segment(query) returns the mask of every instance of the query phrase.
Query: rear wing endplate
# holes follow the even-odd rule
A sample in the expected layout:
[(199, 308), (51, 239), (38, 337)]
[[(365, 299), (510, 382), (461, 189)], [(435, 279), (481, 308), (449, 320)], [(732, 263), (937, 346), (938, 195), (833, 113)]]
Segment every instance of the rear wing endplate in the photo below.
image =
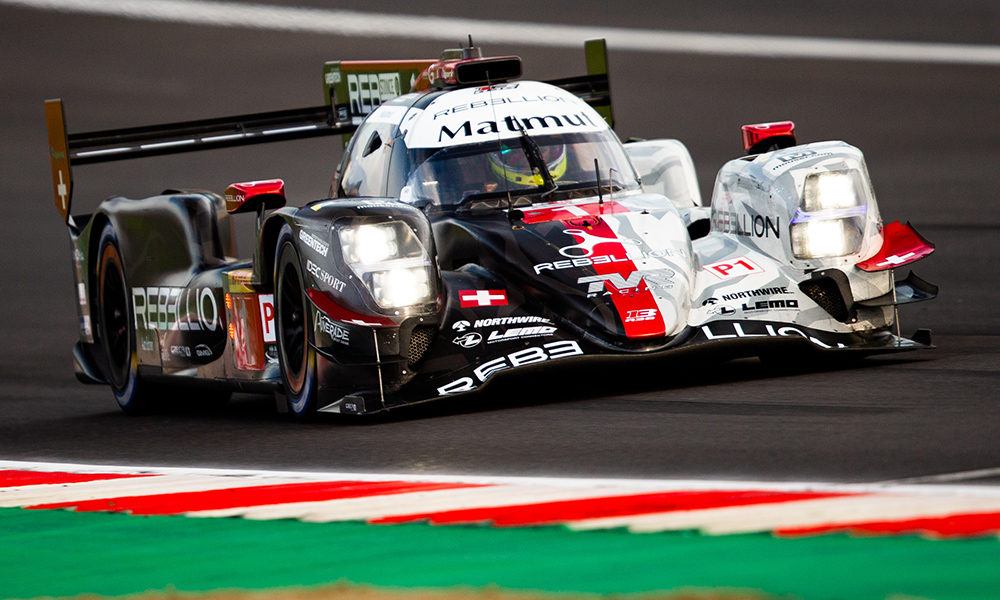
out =
[[(325, 63), (323, 72), (324, 92), (328, 104), (314, 107), (83, 133), (67, 133), (62, 99), (46, 100), (45, 105), (54, 202), (65, 223), (71, 226), (72, 166), (195, 151), (332, 135), (350, 135), (370, 112), (389, 99), (411, 92), (418, 77), (435, 60), (410, 60), (406, 61), (342, 61)], [(587, 40), (585, 47), (588, 75), (554, 80), (546, 82), (566, 89), (592, 106), (613, 128), (613, 120), (605, 40)]]

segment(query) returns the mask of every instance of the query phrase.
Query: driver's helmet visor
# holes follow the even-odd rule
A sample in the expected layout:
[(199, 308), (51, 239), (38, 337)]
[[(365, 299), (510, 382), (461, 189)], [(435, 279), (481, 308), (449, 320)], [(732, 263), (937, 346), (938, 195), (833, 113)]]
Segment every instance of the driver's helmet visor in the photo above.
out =
[[(419, 166), (412, 170), (400, 192), (400, 199), (410, 203), (455, 206), (472, 196), (512, 192), (521, 194), (545, 190), (544, 179), (529, 157), (518, 139), (514, 138), (436, 149), (414, 149), (409, 151), (410, 159)], [(607, 185), (611, 177), (620, 189), (638, 189), (639, 183), (618, 139), (610, 131), (532, 137), (553, 180), (561, 186), (596, 185), (598, 177), (595, 167), (595, 157), (600, 167), (602, 184)]]
[[(505, 144), (500, 151), (490, 153), (489, 158), (492, 170), (499, 180), (504, 180), (516, 184), (540, 186), (544, 184), (544, 177), (531, 165), (527, 155), (520, 148), (516, 149)], [(567, 153), (565, 144), (553, 144), (539, 147), (541, 157), (553, 181), (560, 179), (567, 171)]]

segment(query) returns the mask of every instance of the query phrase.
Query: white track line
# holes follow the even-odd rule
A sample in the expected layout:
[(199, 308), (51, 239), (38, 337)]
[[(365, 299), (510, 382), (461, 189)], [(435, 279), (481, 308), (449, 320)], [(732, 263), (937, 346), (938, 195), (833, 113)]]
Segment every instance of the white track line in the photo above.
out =
[(888, 480), (880, 483), (886, 485), (929, 483), (964, 481), (996, 477), (1000, 476), (1000, 467), (989, 468), (923, 476), (918, 476), (893, 480)]
[(231, 2), (178, 0), (0, 0), (0, 4), (47, 10), (103, 15), (135, 19), (227, 27), (235, 27), (378, 38), (390, 37), (438, 40), (454, 44), (471, 34), (476, 42), (509, 43), (555, 47), (579, 47), (585, 39), (605, 38), (612, 49), (649, 52), (704, 54), (777, 58), (793, 58), (994, 65), (1000, 65), (1000, 46), (922, 42), (884, 41), (671, 31), (485, 20), (416, 15), (401, 15)]

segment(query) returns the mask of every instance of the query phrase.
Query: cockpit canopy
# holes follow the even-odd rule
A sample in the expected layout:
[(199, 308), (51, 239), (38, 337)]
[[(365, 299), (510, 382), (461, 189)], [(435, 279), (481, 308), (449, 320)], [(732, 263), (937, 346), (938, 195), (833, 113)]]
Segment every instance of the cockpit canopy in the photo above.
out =
[(639, 190), (639, 182), (619, 140), (601, 117), (582, 100), (560, 88), (537, 82), (521, 82), (400, 97), (376, 109), (356, 132), (341, 164), (338, 195), (395, 197), (412, 205), (451, 208), (481, 203), (494, 204), (500, 199), (526, 203), (594, 195), (600, 190)]

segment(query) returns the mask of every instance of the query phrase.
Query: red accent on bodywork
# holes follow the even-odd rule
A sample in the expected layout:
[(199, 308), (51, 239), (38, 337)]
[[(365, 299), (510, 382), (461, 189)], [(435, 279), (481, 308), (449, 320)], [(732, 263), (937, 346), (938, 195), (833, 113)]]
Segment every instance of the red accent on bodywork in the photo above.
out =
[(810, 527), (777, 529), (774, 534), (787, 537), (808, 536), (842, 532), (865, 535), (887, 535), (910, 534), (927, 535), (935, 537), (966, 537), (996, 535), (1000, 530), (1000, 512), (985, 512), (920, 518), (897, 521), (878, 521), (827, 525)]
[(791, 137), (794, 145), (795, 136), (794, 131), (795, 126), (793, 121), (783, 121), (777, 122), (743, 125), (741, 129), (742, 133), (743, 147), (744, 151), (749, 151), (752, 147), (769, 138), (778, 136)]
[(341, 306), (332, 299), (324, 292), (313, 289), (308, 289), (307, 293), (309, 297), (315, 305), (332, 319), (352, 324), (376, 327), (390, 327), (398, 325), (392, 319), (382, 316), (360, 314)]
[(406, 493), (484, 487), (478, 484), (464, 484), (393, 481), (336, 481), (242, 487), (192, 492), (171, 493), (42, 504), (26, 507), (30, 509), (47, 509), (74, 508), (79, 512), (107, 511), (112, 512), (129, 512), (136, 515), (164, 515), (207, 510), (217, 510), (233, 508), (378, 496)]
[(231, 214), (256, 211), (258, 204), (263, 203), (265, 209), (279, 208), (285, 205), (286, 201), (284, 190), (284, 182), (280, 179), (232, 183), (225, 190), (227, 212)]
[(551, 205), (538, 208), (525, 209), (522, 221), (527, 224), (531, 224), (545, 222), (560, 221), (588, 216), (598, 216), (604, 214), (627, 213), (630, 209), (618, 203), (611, 201), (607, 201), (602, 204), (595, 202), (576, 204)]
[(153, 474), (129, 474), (97, 473), (93, 474), (62, 472), (53, 472), (10, 470), (1, 470), (0, 475), (0, 487), (12, 487), (32, 485), (81, 483), (95, 481), (154, 476)]
[[(604, 281), (604, 289), (611, 293), (612, 301), (623, 323), (625, 333), (628, 338), (638, 338), (664, 336), (666, 332), (665, 325), (657, 303), (644, 279), (640, 278), (635, 287), (620, 289), (611, 281)], [(590, 230), (593, 235), (602, 238), (609, 238), (607, 242), (600, 242), (594, 245), (593, 253), (627, 257), (626, 250), (611, 227), (603, 220), (598, 220)], [(630, 280), (638, 270), (632, 259), (623, 261), (594, 264), (593, 268), (598, 275), (619, 274), (622, 280)], [(650, 319), (628, 321), (629, 317), (636, 314), (655, 315)], [(596, 250), (598, 246), (603, 246), (601, 251)], [(637, 311), (648, 311), (643, 313)]]
[(820, 493), (790, 493), (748, 490), (744, 491), (707, 491), (664, 492), (618, 496), (611, 496), (508, 506), (486, 507), (417, 514), (392, 516), (371, 520), (371, 523), (386, 524), (419, 521), (428, 521), (433, 524), (443, 524), (491, 522), (498, 526), (526, 526), (569, 521), (659, 513), (809, 500), (842, 496), (846, 494)]
[(886, 270), (914, 262), (932, 253), (935, 248), (934, 244), (925, 239), (908, 223), (904, 225), (897, 220), (882, 227), (883, 245), (877, 254), (855, 265), (860, 269), (867, 271), (875, 271)]
[(258, 293), (230, 293), (232, 308), (227, 307), (227, 317), (233, 332), (231, 337), (233, 345), (233, 358), (237, 369), (244, 370), (263, 370), (267, 364), (266, 354), (262, 332), (262, 325), (259, 312)]

